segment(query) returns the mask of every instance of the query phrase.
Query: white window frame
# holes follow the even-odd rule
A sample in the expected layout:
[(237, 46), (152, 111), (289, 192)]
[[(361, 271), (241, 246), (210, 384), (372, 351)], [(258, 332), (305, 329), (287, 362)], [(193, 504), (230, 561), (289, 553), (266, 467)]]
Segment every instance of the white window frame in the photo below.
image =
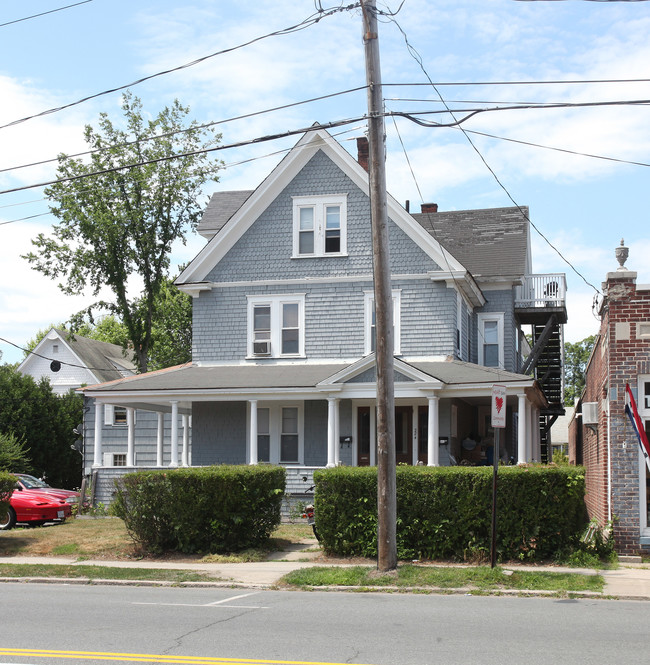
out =
[[(104, 424), (108, 426), (121, 427), (127, 427), (128, 423), (128, 419), (126, 413), (126, 407), (122, 407), (109, 404), (104, 404)], [(124, 420), (116, 418), (116, 411), (120, 413), (124, 412)], [(134, 424), (136, 417), (136, 410), (134, 410)]]
[[(300, 402), (274, 403), (260, 402), (257, 407), (258, 412), (263, 409), (267, 409), (269, 414), (268, 425), (268, 431), (260, 431), (261, 422), (258, 419), (258, 430), (257, 435), (269, 435), (269, 464), (288, 466), (297, 466), (304, 465), (304, 405)], [(298, 459), (294, 461), (281, 460), (281, 453), (283, 414), (283, 409), (297, 409)]]
[(478, 359), (479, 365), (485, 366), (484, 352), (485, 336), (485, 323), (497, 321), (498, 347), (498, 368), (504, 369), (504, 313), (486, 313), (477, 314), (478, 326)]
[[(290, 358), (305, 357), (305, 293), (300, 294), (258, 295), (248, 297), (247, 351), (248, 359), (273, 358)], [(255, 306), (270, 306), (270, 354), (260, 355), (255, 355), (253, 346), (254, 338), (254, 316)], [(294, 304), (298, 305), (298, 353), (282, 353), (283, 305)]]
[[(364, 355), (368, 355), (373, 352), (372, 345), (373, 334), (372, 333), (372, 324), (374, 309), (374, 291), (364, 291)], [(394, 345), (394, 355), (401, 355), (401, 289), (392, 289), (393, 313)]]
[[(347, 194), (338, 194), (323, 196), (301, 196), (293, 197), (293, 258), (334, 257), (347, 256)], [(340, 246), (338, 252), (326, 252), (326, 208), (338, 205), (340, 214)], [(311, 208), (313, 212), (314, 251), (310, 253), (300, 253), (300, 211), (305, 208)]]

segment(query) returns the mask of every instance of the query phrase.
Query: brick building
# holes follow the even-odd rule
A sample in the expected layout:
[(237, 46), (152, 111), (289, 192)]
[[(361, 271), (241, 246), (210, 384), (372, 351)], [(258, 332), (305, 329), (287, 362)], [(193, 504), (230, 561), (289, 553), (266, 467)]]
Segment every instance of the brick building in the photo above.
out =
[(603, 525), (614, 517), (613, 533), (619, 553), (630, 554), (650, 551), (650, 476), (631, 425), (625, 413), (625, 385), (629, 383), (647, 431), (650, 431), (650, 285), (636, 285), (637, 273), (625, 267), (628, 251), (622, 244), (615, 252), (620, 265), (615, 271), (607, 273), (600, 310), (601, 325), (586, 372), (586, 384), (569, 431), (569, 456), (572, 463), (583, 464), (586, 470), (587, 508), (591, 518), (595, 518)]

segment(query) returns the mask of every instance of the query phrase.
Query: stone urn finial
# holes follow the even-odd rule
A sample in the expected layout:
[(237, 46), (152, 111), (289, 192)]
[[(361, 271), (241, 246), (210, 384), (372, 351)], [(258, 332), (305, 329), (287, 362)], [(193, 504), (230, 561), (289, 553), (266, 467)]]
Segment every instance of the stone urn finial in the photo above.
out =
[(624, 246), (624, 239), (621, 239), (620, 246), (615, 249), (615, 255), (617, 260), (619, 264), (618, 271), (623, 271), (627, 270), (625, 263), (628, 257), (629, 253), (629, 248)]

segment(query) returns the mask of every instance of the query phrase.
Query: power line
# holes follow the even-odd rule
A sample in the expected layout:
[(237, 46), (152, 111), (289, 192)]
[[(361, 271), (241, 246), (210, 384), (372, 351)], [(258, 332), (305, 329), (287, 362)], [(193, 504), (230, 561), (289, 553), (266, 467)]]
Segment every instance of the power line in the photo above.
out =
[[(66, 155), (66, 159), (75, 158), (109, 151), (149, 141), (162, 139), (196, 130), (200, 130), (235, 121), (249, 118), (310, 103), (364, 90), (368, 87), (364, 85), (357, 87), (304, 100), (290, 103), (221, 120), (194, 126), (141, 139), (137, 139), (120, 144), (116, 144), (103, 148)], [(4, 168), (0, 169), (0, 173), (37, 166), (59, 161), (59, 156), (27, 164)]]
[(418, 64), (420, 68), (443, 103), (454, 120), (450, 126), (455, 125), (461, 130), (472, 148), (493, 177), (499, 186), (510, 200), (518, 209), (535, 231), (582, 280), (597, 293), (600, 293), (599, 289), (588, 281), (585, 277), (562, 253), (558, 248), (553, 245), (550, 241), (533, 222), (522, 207), (518, 204), (474, 143), (469, 135), (461, 125), (461, 123), (468, 119), (472, 114), (461, 121), (458, 121), (453, 111), (448, 107), (446, 102), (432, 81), (424, 65), (421, 57), (415, 48), (411, 45), (405, 32), (393, 16), (391, 19), (403, 36), (408, 51), (413, 58)]
[(237, 147), (247, 146), (302, 134), (312, 131), (316, 128), (327, 129), (354, 123), (366, 119), (365, 115), (359, 117), (326, 123), (321, 123), (302, 128), (233, 143), (205, 148), (192, 151), (135, 163), (122, 165), (89, 173), (82, 174), (4, 190), (0, 190), (0, 195), (53, 185), (59, 183), (69, 182), (93, 177), (123, 170), (171, 160), (199, 155)]
[(252, 39), (244, 43), (215, 52), (179, 66), (152, 74), (127, 84), (103, 91), (64, 105), (46, 110), (36, 114), (12, 121), (0, 126), (0, 130), (9, 127), (40, 117), (58, 112), (96, 98), (135, 86), (152, 79), (188, 68), (206, 61), (217, 56), (226, 54), (271, 37), (289, 34), (308, 28), (317, 23), (323, 18), (356, 7), (358, 2), (348, 6), (319, 11), (296, 24)]
[(67, 9), (92, 2), (94, 0), (81, 0), (83, 1), (69, 5), (37, 14), (14, 20), (0, 24), (0, 28), (3, 27), (20, 22), (28, 20)]

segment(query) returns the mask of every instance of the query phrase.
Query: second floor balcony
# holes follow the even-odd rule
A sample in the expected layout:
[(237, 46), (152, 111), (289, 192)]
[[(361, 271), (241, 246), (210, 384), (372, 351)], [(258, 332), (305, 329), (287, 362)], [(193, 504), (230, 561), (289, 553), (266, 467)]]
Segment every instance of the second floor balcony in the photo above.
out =
[(567, 319), (566, 300), (566, 276), (562, 273), (540, 274), (526, 275), (523, 279), (522, 284), (516, 287), (515, 296), (515, 311), (521, 322), (535, 324), (543, 321), (553, 314), (557, 315), (557, 322), (561, 324), (566, 323)]

